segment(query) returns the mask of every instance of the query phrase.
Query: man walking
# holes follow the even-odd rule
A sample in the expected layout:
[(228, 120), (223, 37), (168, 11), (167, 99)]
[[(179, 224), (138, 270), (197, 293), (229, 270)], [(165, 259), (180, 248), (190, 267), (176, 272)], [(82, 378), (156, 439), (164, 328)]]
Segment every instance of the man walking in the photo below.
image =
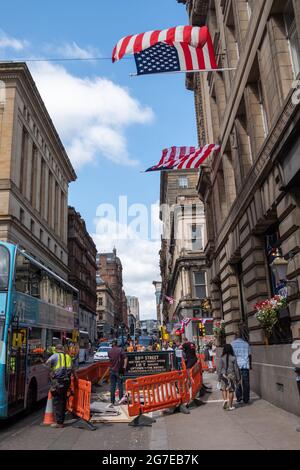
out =
[(193, 367), (197, 362), (196, 347), (194, 343), (189, 341), (185, 336), (183, 339), (183, 343), (182, 348), (186, 365), (186, 368), (189, 369)]
[(119, 396), (120, 401), (123, 397), (123, 374), (126, 369), (128, 360), (125, 356), (125, 354), (122, 348), (118, 346), (117, 340), (113, 340), (112, 347), (109, 351), (108, 354), (110, 361), (110, 383), (111, 401), (111, 405), (115, 405), (115, 397), (116, 387), (118, 384)]
[(67, 393), (70, 386), (72, 372), (76, 378), (76, 373), (73, 368), (71, 355), (65, 353), (62, 345), (58, 344), (56, 347), (56, 353), (52, 354), (46, 362), (46, 365), (50, 365), (51, 371), (50, 369), (51, 386), (50, 390), (53, 397), (53, 403), (56, 421), (51, 427), (60, 428), (64, 427), (67, 398)]
[(236, 334), (236, 339), (232, 343), (232, 347), (234, 351), (240, 371), (241, 382), (237, 385), (236, 392), (236, 398), (238, 403), (243, 401), (246, 405), (249, 401), (250, 397), (250, 376), (249, 371), (251, 368), (251, 354), (250, 347), (247, 341), (243, 339), (240, 332)]

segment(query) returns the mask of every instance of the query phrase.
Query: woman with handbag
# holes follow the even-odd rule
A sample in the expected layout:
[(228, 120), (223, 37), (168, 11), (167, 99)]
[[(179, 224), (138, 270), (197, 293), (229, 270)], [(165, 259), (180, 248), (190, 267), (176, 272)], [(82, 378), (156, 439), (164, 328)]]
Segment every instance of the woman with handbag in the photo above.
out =
[(228, 344), (224, 346), (222, 355), (219, 361), (217, 370), (220, 387), (223, 397), (223, 409), (231, 411), (235, 409), (233, 402), (234, 394), (236, 387), (240, 380), (240, 374), (235, 355), (233, 349), (231, 345)]

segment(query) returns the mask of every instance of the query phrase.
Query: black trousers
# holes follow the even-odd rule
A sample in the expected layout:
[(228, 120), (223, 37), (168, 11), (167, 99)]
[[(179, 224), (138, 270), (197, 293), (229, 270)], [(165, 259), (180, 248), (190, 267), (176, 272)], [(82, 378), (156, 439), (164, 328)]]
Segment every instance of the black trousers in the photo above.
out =
[(69, 382), (65, 383), (58, 383), (56, 387), (56, 390), (53, 396), (53, 403), (55, 416), (57, 424), (63, 424), (65, 419), (66, 406), (67, 402), (67, 394), (70, 384)]

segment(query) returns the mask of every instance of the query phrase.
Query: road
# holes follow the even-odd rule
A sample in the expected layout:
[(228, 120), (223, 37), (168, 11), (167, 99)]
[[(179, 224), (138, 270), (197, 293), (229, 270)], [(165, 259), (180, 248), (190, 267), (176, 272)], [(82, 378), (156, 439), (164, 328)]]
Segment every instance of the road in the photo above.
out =
[(220, 392), (216, 390), (216, 380), (215, 375), (205, 374), (205, 383), (212, 383), (214, 392), (202, 398), (206, 405), (192, 409), (189, 415), (177, 413), (171, 415), (156, 413), (157, 420), (152, 427), (134, 428), (124, 424), (97, 424), (97, 431), (90, 431), (69, 426), (62, 429), (57, 429), (41, 426), (43, 420), (44, 408), (43, 404), (29, 416), (22, 415), (14, 418), (10, 422), (0, 423), (0, 449), (49, 450), (140, 450), (161, 450), (172, 449), (176, 450), (203, 449), (239, 449), (260, 450), (279, 449), (292, 450), (300, 448), (300, 433), (295, 431), (300, 422), (300, 418), (284, 411), (253, 395), (251, 405), (237, 408), (231, 412), (222, 410)]

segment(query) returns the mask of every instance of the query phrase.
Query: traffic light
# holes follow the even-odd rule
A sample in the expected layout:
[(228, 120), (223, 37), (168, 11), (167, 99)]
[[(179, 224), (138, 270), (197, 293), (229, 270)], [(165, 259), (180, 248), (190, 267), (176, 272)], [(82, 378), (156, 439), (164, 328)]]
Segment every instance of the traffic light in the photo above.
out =
[(205, 331), (205, 326), (202, 322), (201, 320), (199, 323), (199, 336), (201, 337), (205, 336), (206, 332)]

